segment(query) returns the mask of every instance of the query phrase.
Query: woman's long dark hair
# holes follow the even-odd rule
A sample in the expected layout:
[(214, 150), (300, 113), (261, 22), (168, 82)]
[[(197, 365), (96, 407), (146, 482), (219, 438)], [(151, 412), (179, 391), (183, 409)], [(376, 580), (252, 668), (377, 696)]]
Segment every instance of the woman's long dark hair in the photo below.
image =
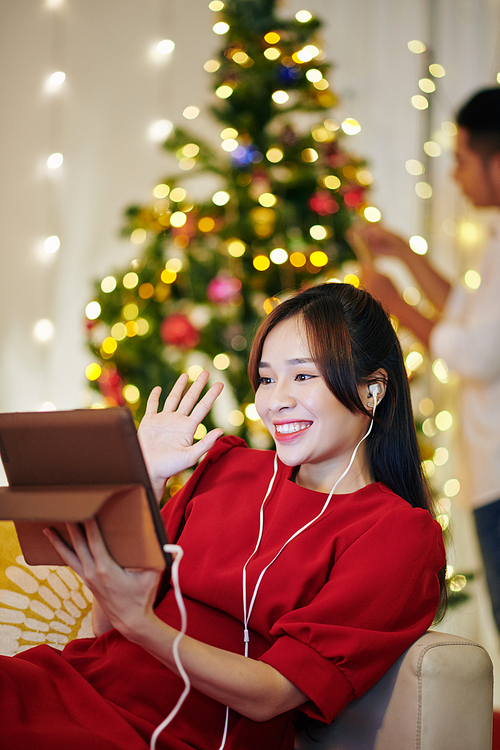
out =
[[(414, 507), (426, 509), (434, 517), (432, 496), (422, 470), (412, 411), (409, 386), (399, 341), (388, 316), (380, 304), (367, 292), (344, 283), (326, 283), (308, 289), (285, 300), (274, 309), (261, 324), (254, 341), (249, 360), (249, 376), (253, 389), (257, 390), (259, 382), (258, 364), (261, 360), (264, 341), (271, 330), (282, 321), (299, 316), (303, 322), (312, 356), (321, 374), (331, 391), (340, 402), (353, 413), (363, 413), (371, 417), (360, 398), (358, 391), (359, 386), (382, 380), (386, 382), (386, 393), (377, 408), (372, 431), (366, 442), (366, 451), (371, 473), (375, 481), (381, 482)], [(444, 613), (446, 601), (445, 573), (444, 568), (440, 576), (442, 596), (439, 610)], [(374, 378), (373, 374), (381, 370), (386, 372)]]

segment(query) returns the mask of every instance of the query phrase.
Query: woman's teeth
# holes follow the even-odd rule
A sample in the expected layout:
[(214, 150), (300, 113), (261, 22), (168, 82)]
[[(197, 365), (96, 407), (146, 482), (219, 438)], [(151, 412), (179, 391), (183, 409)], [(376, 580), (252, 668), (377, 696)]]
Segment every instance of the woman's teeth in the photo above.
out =
[(310, 426), (310, 423), (298, 422), (293, 423), (288, 423), (284, 424), (276, 425), (276, 431), (281, 434), (285, 434), (294, 433), (305, 429)]

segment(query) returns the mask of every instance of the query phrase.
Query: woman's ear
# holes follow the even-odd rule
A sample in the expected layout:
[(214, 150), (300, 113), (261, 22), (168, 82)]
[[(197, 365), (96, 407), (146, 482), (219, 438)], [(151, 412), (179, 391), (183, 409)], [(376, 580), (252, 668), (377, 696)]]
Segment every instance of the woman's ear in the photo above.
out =
[(385, 370), (379, 369), (370, 375), (365, 385), (360, 387), (360, 396), (368, 411), (372, 411), (375, 404), (379, 405), (385, 395), (387, 386), (387, 374)]

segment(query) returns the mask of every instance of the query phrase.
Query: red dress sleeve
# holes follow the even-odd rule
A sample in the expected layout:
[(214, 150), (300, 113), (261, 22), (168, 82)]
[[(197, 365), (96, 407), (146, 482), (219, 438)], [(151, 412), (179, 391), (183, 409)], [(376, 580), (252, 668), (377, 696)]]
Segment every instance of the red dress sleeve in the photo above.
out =
[(228, 435), (220, 438), (200, 462), (187, 482), (162, 508), (161, 513), (166, 529), (168, 538), (170, 543), (175, 543), (189, 515), (188, 504), (193, 495), (200, 480), (210, 467), (234, 447), (249, 448), (244, 440), (234, 435)]
[(308, 605), (285, 614), (276, 621), (270, 633), (276, 640), (273, 646), (259, 658), (275, 668), (308, 695), (310, 702), (302, 709), (311, 717), (330, 722), (349, 701), (361, 695), (377, 681), (395, 661), (432, 623), (439, 600), (439, 586), (436, 573), (445, 563), (441, 529), (428, 512), (408, 506), (387, 512), (376, 523), (343, 551), (335, 561), (328, 581)]

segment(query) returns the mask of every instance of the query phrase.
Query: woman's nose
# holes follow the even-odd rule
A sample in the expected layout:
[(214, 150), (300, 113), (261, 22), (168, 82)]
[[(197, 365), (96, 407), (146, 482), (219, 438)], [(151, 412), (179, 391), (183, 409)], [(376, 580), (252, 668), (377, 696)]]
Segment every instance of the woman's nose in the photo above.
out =
[(289, 408), (295, 405), (296, 401), (288, 385), (284, 383), (277, 382), (273, 390), (272, 396), (270, 400), (270, 409), (277, 412), (284, 408)]

